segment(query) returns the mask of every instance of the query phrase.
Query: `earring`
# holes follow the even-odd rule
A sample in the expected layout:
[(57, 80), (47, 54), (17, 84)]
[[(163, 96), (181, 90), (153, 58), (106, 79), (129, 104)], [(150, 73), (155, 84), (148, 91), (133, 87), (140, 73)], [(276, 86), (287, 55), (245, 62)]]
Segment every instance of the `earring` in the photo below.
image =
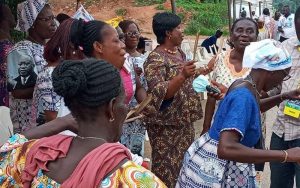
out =
[(113, 122), (115, 119), (113, 117), (108, 120), (111, 122)]
[(71, 53), (74, 55), (77, 53), (74, 51)]
[(170, 41), (171, 37), (171, 36), (169, 36), (168, 38)]

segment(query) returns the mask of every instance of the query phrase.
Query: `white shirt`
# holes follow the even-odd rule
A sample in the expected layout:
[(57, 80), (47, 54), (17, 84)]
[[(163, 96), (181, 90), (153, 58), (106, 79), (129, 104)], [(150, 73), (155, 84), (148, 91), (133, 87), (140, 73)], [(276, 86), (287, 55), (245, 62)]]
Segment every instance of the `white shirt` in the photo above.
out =
[(296, 34), (294, 20), (295, 15), (294, 14), (290, 14), (288, 17), (282, 16), (279, 21), (278, 26), (283, 28), (284, 33), (281, 33), (281, 36), (285, 38), (290, 38), (296, 36)]

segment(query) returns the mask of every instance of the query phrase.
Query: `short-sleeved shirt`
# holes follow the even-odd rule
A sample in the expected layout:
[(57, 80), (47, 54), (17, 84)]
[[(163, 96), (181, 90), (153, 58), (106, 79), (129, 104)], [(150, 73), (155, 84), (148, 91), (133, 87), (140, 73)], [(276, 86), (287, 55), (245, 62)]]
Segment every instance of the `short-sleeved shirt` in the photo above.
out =
[(295, 26), (294, 22), (295, 16), (294, 14), (291, 14), (287, 17), (283, 16), (280, 18), (278, 26), (283, 28), (284, 33), (281, 33), (281, 36), (285, 38), (290, 38), (296, 36)]
[(209, 131), (209, 135), (213, 140), (219, 141), (221, 132), (228, 130), (233, 130), (239, 133), (241, 137), (240, 143), (248, 147), (253, 147), (258, 141), (261, 135), (261, 129), (260, 110), (255, 97), (248, 88), (244, 87), (240, 87), (232, 90), (228, 94), (220, 104), (217, 112), (216, 112), (214, 121)]
[[(283, 101), (279, 106), (279, 108), (275, 122), (273, 128), (274, 133), (280, 137), (285, 137), (283, 138), (287, 141), (298, 139), (300, 139), (300, 119), (291, 117), (284, 114), (284, 110), (285, 102), (287, 102), (288, 101)], [(289, 74), (291, 77), (290, 79), (283, 82), (282, 85), (282, 89), (281, 93), (286, 92), (296, 89), (299, 85), (300, 81), (300, 51), (298, 51), (298, 47), (300, 46), (297, 37), (292, 37), (282, 43), (283, 48), (287, 50), (291, 56), (292, 60), (292, 66), (290, 71)]]
[(38, 75), (35, 87), (33, 96), (32, 113), (32, 122), (37, 124), (36, 120), (39, 116), (39, 115), (44, 113), (44, 111), (53, 111), (58, 112), (61, 105), (62, 97), (55, 93), (53, 88), (52, 81), (52, 73), (55, 67), (45, 67), (43, 71), (40, 73)]

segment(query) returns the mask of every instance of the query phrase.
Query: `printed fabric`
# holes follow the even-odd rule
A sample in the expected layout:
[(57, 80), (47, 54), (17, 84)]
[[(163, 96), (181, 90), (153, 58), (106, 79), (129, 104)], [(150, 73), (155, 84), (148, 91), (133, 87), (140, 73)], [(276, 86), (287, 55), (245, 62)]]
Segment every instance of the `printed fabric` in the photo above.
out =
[[(23, 171), (25, 164), (27, 155), (32, 147), (36, 142), (36, 140), (29, 141), (22, 135), (16, 134), (11, 137), (0, 149), (0, 187), (22, 187), (21, 172)], [(148, 170), (138, 165), (131, 161), (128, 161), (121, 166), (121, 167), (111, 174), (104, 179), (99, 186), (99, 188), (109, 188), (120, 187), (129, 188), (133, 187), (158, 188), (165, 188), (164, 183)], [(37, 174), (34, 178), (32, 182), (31, 187), (39, 188), (42, 187), (60, 188), (61, 185), (43, 174), (42, 170), (39, 170)]]
[(41, 124), (45, 123), (44, 115), (44, 111), (51, 111), (58, 112), (61, 105), (61, 102), (64, 98), (55, 93), (53, 88), (52, 81), (52, 73), (55, 67), (45, 67), (44, 70), (40, 73), (38, 75), (35, 87), (33, 96), (32, 115), (32, 124)]
[[(144, 156), (144, 141), (146, 129), (142, 121), (143, 120), (138, 119), (136, 120), (128, 123), (124, 123), (123, 128), (122, 136), (121, 137), (120, 142), (128, 148), (134, 154), (136, 154), (140, 156)], [(128, 58), (131, 63), (132, 63), (133, 67), (137, 66), (143, 69), (143, 65), (146, 59), (146, 56), (142, 55), (143, 56), (135, 57), (129, 56)], [(131, 109), (137, 106), (138, 104), (137, 100), (133, 95), (129, 103), (129, 108)], [(144, 71), (140, 76), (140, 81), (142, 85), (147, 90), (147, 86), (146, 81), (144, 75)], [(136, 88), (136, 78), (135, 74), (131, 76), (132, 80), (133, 85), (134, 83), (134, 88)]]
[[(37, 44), (26, 40), (20, 42), (16, 44), (8, 54), (7, 61), (7, 67), (8, 65), (7, 74), (8, 79), (7, 84), (9, 91), (25, 89), (34, 88), (36, 82), (37, 76), (44, 68), (47, 64), (43, 57), (44, 49), (43, 45)], [(10, 98), (10, 102), (11, 116), (14, 127), (14, 133), (19, 133), (22, 131), (24, 131), (36, 126), (31, 124), (30, 118), (32, 117), (31, 115), (32, 99), (18, 99), (11, 96)]]
[(145, 73), (145, 77), (147, 81), (148, 89), (148, 93), (152, 94), (153, 98), (149, 105), (149, 107), (153, 109), (144, 120), (149, 137), (152, 149), (152, 172), (156, 174), (168, 187), (175, 187), (182, 163), (183, 158), (185, 153), (194, 140), (195, 132), (193, 126), (193, 122), (202, 118), (202, 109), (199, 95), (193, 90), (192, 85), (193, 77), (186, 79), (184, 83), (172, 98), (167, 100), (164, 99), (169, 85), (169, 81), (171, 80), (181, 72), (181, 67), (186, 61), (186, 55), (180, 50), (182, 58), (176, 57), (162, 50), (156, 49), (150, 53), (144, 65)]
[(195, 141), (190, 147), (186, 153), (177, 183), (175, 188), (193, 188), (197, 187), (208, 188), (255, 188), (255, 178), (254, 165), (252, 164), (236, 163), (238, 162), (224, 160), (218, 158), (217, 154), (218, 142), (210, 137), (208, 133), (206, 133)]

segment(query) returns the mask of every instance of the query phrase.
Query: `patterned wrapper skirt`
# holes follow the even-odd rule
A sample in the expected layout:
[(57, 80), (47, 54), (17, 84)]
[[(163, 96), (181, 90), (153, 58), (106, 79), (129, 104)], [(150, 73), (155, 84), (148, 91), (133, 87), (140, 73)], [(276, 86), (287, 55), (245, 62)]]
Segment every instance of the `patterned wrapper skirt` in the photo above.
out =
[(232, 161), (223, 160), (218, 158), (217, 153), (218, 142), (210, 137), (208, 133), (206, 133), (194, 142), (190, 147), (185, 155), (183, 164), (178, 180), (176, 187), (191, 187), (214, 188), (255, 188), (255, 174), (254, 165), (245, 163), (239, 163)]

